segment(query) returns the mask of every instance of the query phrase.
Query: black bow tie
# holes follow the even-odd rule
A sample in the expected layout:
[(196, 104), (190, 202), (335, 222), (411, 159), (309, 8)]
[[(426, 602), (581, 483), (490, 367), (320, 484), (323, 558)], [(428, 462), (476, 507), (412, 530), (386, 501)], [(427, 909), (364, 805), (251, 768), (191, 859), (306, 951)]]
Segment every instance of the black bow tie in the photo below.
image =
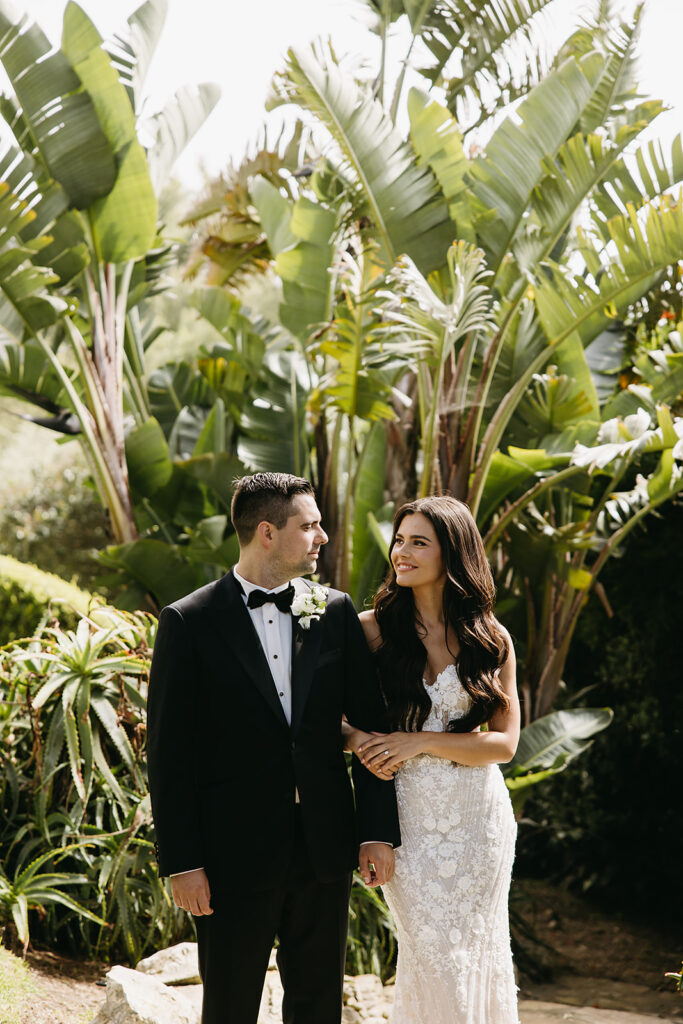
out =
[(259, 589), (255, 589), (250, 592), (248, 597), (247, 604), (249, 608), (258, 608), (268, 603), (274, 603), (279, 610), (284, 613), (290, 612), (295, 593), (294, 587), (290, 584), (287, 588), (277, 593), (269, 593)]

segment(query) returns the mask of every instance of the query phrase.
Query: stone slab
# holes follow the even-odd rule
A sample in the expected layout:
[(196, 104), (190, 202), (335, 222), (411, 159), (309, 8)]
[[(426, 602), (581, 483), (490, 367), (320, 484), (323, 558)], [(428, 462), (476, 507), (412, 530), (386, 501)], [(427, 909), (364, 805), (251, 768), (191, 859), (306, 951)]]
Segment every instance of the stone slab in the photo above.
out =
[(521, 1000), (519, 1007), (521, 1024), (556, 1024), (561, 1021), (565, 1024), (654, 1024), (658, 1021), (675, 1019), (656, 1015), (635, 1013), (589, 1007), (580, 1007), (564, 1004), (526, 1000)]
[(115, 966), (106, 974), (106, 1000), (91, 1024), (199, 1024), (199, 1014), (189, 1001), (179, 994), (179, 990), (168, 987), (152, 976), (121, 966)]
[(197, 942), (183, 942), (161, 950), (141, 960), (136, 966), (136, 970), (156, 978), (166, 984), (173, 985), (198, 984), (200, 981)]

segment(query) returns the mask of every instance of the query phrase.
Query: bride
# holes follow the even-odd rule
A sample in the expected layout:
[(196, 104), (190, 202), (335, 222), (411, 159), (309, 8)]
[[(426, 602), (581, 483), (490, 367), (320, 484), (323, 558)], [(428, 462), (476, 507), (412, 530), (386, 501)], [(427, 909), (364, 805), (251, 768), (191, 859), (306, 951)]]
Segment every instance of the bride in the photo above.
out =
[(392, 1024), (518, 1024), (517, 1003), (510, 945), (507, 906), (516, 831), (510, 799), (498, 764), (512, 760), (519, 737), (519, 708), (515, 680), (515, 656), (509, 635), (493, 615), (494, 586), (480, 534), (466, 505), (450, 497), (431, 497), (404, 504), (396, 514), (390, 552), (391, 574), (375, 596), (374, 610), (360, 614), (365, 634), (376, 659), (393, 732), (372, 735), (345, 724), (345, 742), (370, 770), (386, 780), (395, 774), (402, 838), (393, 879), (383, 890), (397, 925), (399, 950)]

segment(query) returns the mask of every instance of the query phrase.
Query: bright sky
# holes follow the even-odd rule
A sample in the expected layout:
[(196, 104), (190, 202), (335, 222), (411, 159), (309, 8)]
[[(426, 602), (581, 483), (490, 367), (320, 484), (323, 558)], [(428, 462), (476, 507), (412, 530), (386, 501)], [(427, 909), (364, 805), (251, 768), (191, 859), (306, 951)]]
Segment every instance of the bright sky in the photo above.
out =
[[(363, 6), (352, 0), (169, 0), (169, 14), (148, 80), (150, 98), (157, 109), (181, 84), (212, 80), (221, 86), (222, 98), (218, 107), (183, 155), (175, 172), (192, 187), (200, 184), (200, 164), (215, 174), (231, 159), (239, 160), (263, 121), (264, 101), (273, 71), (281, 67), (288, 46), (302, 46), (318, 35), (332, 36), (337, 52), (371, 57), (376, 53), (374, 37), (362, 26)], [(647, 0), (640, 46), (643, 92), (663, 99), (675, 109), (658, 119), (651, 134), (668, 139), (683, 128), (683, 100), (680, 75), (680, 48), (683, 37), (683, 0)], [(142, 0), (79, 0), (105, 38), (113, 33)], [(15, 5), (35, 18), (52, 39), (58, 42), (65, 0), (15, 0)], [(562, 35), (567, 35), (576, 17), (589, 5), (571, 0), (557, 0), (557, 15), (553, 22)], [(615, 0), (615, 6), (627, 13), (633, 9), (633, 0)], [(393, 48), (397, 60), (403, 51), (399, 35)]]

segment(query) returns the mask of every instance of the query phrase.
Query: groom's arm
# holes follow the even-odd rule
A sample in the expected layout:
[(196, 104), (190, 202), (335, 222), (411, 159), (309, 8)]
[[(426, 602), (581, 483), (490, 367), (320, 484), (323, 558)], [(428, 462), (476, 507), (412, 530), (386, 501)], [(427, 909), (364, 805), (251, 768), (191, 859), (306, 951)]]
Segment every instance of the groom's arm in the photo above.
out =
[(198, 753), (197, 748), (200, 735), (191, 641), (182, 614), (170, 605), (161, 611), (151, 667), (148, 703), (147, 738), (148, 778), (157, 843), (157, 854), (160, 875), (174, 874), (198, 868), (204, 863), (199, 830), (196, 774)]
[[(357, 614), (349, 597), (344, 597), (345, 651), (345, 713), (349, 721), (356, 727), (368, 732), (386, 730), (386, 712), (373, 663)], [(371, 773), (354, 757), (352, 763), (352, 774), (356, 799), (358, 830), (361, 843), (388, 843), (395, 847), (401, 845), (394, 782), (380, 780)]]

